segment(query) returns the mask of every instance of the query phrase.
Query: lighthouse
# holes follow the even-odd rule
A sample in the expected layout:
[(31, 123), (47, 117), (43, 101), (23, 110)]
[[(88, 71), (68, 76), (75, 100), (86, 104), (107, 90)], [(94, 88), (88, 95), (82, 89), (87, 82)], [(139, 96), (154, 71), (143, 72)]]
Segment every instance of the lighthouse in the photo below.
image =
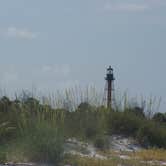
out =
[(107, 101), (107, 108), (112, 108), (113, 93), (114, 89), (114, 80), (115, 80), (113, 72), (113, 69), (110, 65), (107, 69), (106, 78), (105, 76), (106, 84), (106, 93), (107, 97), (106, 95)]

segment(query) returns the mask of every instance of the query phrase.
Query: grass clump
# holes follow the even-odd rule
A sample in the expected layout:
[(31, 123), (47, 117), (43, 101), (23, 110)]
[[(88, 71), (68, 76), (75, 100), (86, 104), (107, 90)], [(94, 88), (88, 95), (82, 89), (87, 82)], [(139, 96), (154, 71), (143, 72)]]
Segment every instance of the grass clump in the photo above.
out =
[(166, 150), (162, 149), (151, 149), (147, 150), (143, 150), (135, 153), (134, 156), (137, 156), (135, 157), (142, 159), (140, 160), (149, 161), (153, 160), (160, 161), (166, 161)]
[(60, 161), (62, 159), (63, 155), (63, 139), (59, 131), (57, 131), (53, 129), (48, 126), (44, 126), (44, 128), (35, 130), (32, 136), (31, 148), (30, 151), (33, 150), (33, 152), (31, 155), (31, 160), (34, 161), (39, 161), (43, 163), (56, 163)]
[(24, 134), (16, 139), (16, 140), (11, 141), (8, 147), (8, 159), (9, 161), (20, 162), (20, 161), (25, 162), (30, 162), (51, 163), (57, 163), (62, 159), (63, 155), (63, 139), (60, 133), (55, 129), (51, 127), (46, 124), (41, 124), (43, 125), (35, 126), (33, 130), (26, 130)]
[[(1, 140), (5, 146), (4, 145), (3, 151), (6, 152), (8, 161), (17, 162), (35, 162), (48, 163), (52, 163), (56, 164), (62, 159), (63, 155), (63, 146), (64, 142), (63, 129), (63, 119), (64, 121), (63, 113), (58, 110), (53, 109), (44, 105), (40, 105), (36, 99), (28, 98), (27, 101), (23, 101), (15, 103), (16, 102), (11, 102), (10, 111), (5, 112), (5, 111), (0, 109), (0, 111), (3, 116), (3, 121), (7, 120), (10, 121), (10, 125), (14, 126), (13, 128), (8, 125), (8, 123), (3, 123), (0, 127), (0, 136)], [(15, 132), (9, 132), (12, 128)], [(4, 103), (3, 104), (3, 109), (4, 109)]]
[(66, 116), (65, 117), (65, 125), (68, 136), (73, 137), (79, 138), (86, 140), (94, 140), (98, 135), (102, 135), (104, 134), (106, 130), (105, 119), (105, 112), (96, 108), (95, 106), (92, 106), (88, 103), (81, 103), (78, 107), (74, 112), (65, 112)]
[(115, 166), (119, 165), (134, 166), (132, 165), (137, 166), (150, 166), (151, 164), (146, 163), (142, 163), (138, 160), (124, 160), (119, 158), (109, 159), (103, 159), (105, 160), (99, 159), (84, 157), (82, 157), (74, 155), (75, 156), (69, 155), (67, 156), (66, 156), (62, 164), (63, 165), (84, 166)]

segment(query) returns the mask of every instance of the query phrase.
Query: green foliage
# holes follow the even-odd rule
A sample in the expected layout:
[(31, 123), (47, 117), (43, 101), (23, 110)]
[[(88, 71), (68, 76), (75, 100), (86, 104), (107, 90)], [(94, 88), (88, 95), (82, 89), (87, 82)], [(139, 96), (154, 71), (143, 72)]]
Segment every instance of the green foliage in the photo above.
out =
[(155, 146), (161, 148), (166, 148), (166, 128), (158, 125), (155, 123), (151, 121), (147, 122), (146, 123), (141, 125), (137, 133), (137, 138), (139, 141), (141, 143), (146, 146)]
[(135, 108), (131, 108), (125, 109), (125, 113), (126, 112), (133, 114), (138, 117), (141, 118), (145, 118), (145, 114), (143, 109), (139, 107), (133, 107)]
[(98, 136), (100, 137), (96, 137), (94, 141), (94, 146), (99, 149), (101, 150), (105, 150), (109, 148), (109, 139), (108, 141), (107, 137), (103, 136)]
[(159, 113), (154, 114), (153, 118), (152, 119), (157, 122), (164, 123), (166, 123), (166, 114), (158, 112)]
[(91, 104), (83, 103), (81, 104), (80, 104), (75, 112), (66, 112), (65, 121), (66, 132), (67, 131), (69, 131), (69, 136), (75, 137), (79, 137), (85, 139), (93, 139), (98, 135), (102, 135), (105, 133), (106, 129), (106, 125), (105, 124), (106, 122), (105, 117), (106, 119), (105, 112), (105, 111), (100, 110), (95, 107), (90, 105)]
[(108, 120), (108, 125), (109, 133), (122, 134), (128, 135), (135, 136), (136, 133), (139, 127), (143, 122), (144, 121), (139, 118), (139, 117), (134, 114), (130, 112), (124, 112), (112, 111), (109, 113)]
[(5, 96), (1, 98), (0, 101), (0, 111), (2, 112), (6, 111), (5, 112), (9, 111), (12, 104), (12, 103), (8, 97)]
[(15, 128), (10, 126), (10, 123), (8, 122), (4, 122), (0, 124), (0, 138), (5, 137), (5, 135), (6, 135), (12, 131), (16, 129)]
[[(62, 111), (52, 109), (51, 107), (47, 107), (39, 104), (38, 100), (31, 98), (27, 98), (26, 100), (18, 102), (10, 102), (10, 111), (5, 111), (3, 106), (1, 111), (0, 109), (1, 117), (0, 121), (4, 122), (0, 124), (0, 141), (7, 145), (6, 147), (7, 155), (7, 159), (11, 161), (32, 161), (52, 163), (56, 163), (62, 158), (63, 152), (63, 147), (64, 139), (63, 135), (64, 121), (64, 116)], [(5, 99), (5, 104), (9, 101)], [(3, 100), (4, 102), (4, 97)]]
[(129, 111), (128, 110), (123, 112), (113, 111), (110, 112), (108, 118), (108, 127), (109, 133), (119, 134), (123, 134), (129, 136), (131, 136), (135, 138), (143, 145), (147, 147), (151, 146), (163, 148), (166, 148), (166, 126), (160, 124), (155, 122), (155, 121), (147, 119), (141, 115), (137, 115), (135, 112)]
[[(16, 99), (13, 101), (6, 97), (0, 98), (0, 143), (6, 145), (6, 147), (7, 160), (16, 161), (31, 161), (56, 163), (60, 161), (63, 156), (63, 146), (65, 138), (74, 137), (81, 139), (85, 139), (93, 142), (96, 147), (103, 150), (107, 148), (108, 142), (106, 135), (117, 134), (122, 134), (136, 138), (140, 143), (146, 146), (154, 146), (166, 148), (166, 126), (164, 122), (165, 114), (155, 114), (153, 119), (146, 118), (144, 111), (138, 107), (129, 108), (126, 103), (124, 110), (116, 108), (116, 110), (108, 109), (103, 106), (96, 106), (87, 101), (82, 103), (76, 107), (72, 106), (72, 109), (64, 109), (63, 106), (57, 109), (52, 108), (48, 103), (51, 103), (51, 101), (42, 104), (39, 100), (31, 96), (24, 94), (20, 100)], [(6, 155), (0, 153), (0, 160), (6, 160)], [(67, 93), (67, 99), (70, 100), (71, 98), (69, 93)], [(74, 111), (68, 111), (74, 109)], [(59, 103), (64, 103), (63, 101)]]
[(91, 138), (95, 137), (98, 133), (97, 129), (94, 125), (94, 127), (90, 126), (88, 127), (87, 125), (87, 128), (85, 130), (85, 137), (87, 138)]
[(1, 164), (5, 164), (7, 161), (7, 157), (5, 152), (0, 152), (0, 162)]
[(94, 110), (94, 109), (88, 102), (84, 102), (82, 103), (78, 106), (77, 111), (82, 112), (84, 112)]
[(25, 129), (24, 134), (13, 141), (9, 144), (9, 147), (8, 152), (9, 150), (8, 158), (13, 160), (13, 159), (17, 161), (23, 160), (24, 161), (25, 159), (32, 162), (51, 163), (55, 163), (55, 164), (60, 161), (63, 156), (63, 138), (61, 134), (57, 129), (52, 127), (45, 123), (42, 124), (34, 126), (34, 129), (28, 128), (30, 129)]

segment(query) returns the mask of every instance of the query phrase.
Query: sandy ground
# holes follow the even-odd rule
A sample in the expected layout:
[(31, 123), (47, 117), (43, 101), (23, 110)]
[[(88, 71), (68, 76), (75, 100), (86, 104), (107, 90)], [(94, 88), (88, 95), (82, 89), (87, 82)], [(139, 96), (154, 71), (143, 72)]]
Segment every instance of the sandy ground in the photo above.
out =
[[(79, 156), (83, 157), (94, 158), (104, 160), (110, 159), (114, 157), (118, 157), (120, 159), (126, 160), (130, 160), (131, 158), (128, 154), (127, 156), (128, 153), (133, 152), (133, 153), (144, 149), (140, 146), (134, 139), (123, 136), (117, 135), (113, 135), (108, 137), (109, 139), (109, 147), (108, 151), (113, 152), (108, 155), (101, 153), (97, 148), (96, 149), (92, 143), (82, 142), (74, 138), (69, 138), (71, 139), (66, 140), (65, 147), (65, 154), (79, 155)], [(45, 164), (41, 165), (32, 163), (19, 163), (15, 164), (11, 163), (9, 163), (5, 165), (13, 166), (52, 166), (50, 165)], [(166, 162), (158, 161), (148, 161), (148, 162), (149, 165), (153, 165), (158, 164), (156, 165), (166, 166)], [(144, 163), (146, 161), (140, 161), (140, 162)], [(4, 165), (0, 165), (0, 166), (4, 166)]]
[[(79, 155), (83, 157), (95, 157), (101, 159), (107, 159), (107, 157), (98, 153), (98, 149), (96, 149), (93, 145), (93, 144), (82, 142), (79, 141), (74, 138), (70, 139), (69, 138), (66, 142), (65, 149), (65, 153), (69, 153), (75, 155)], [(117, 152), (122, 152), (120, 151), (127, 152), (133, 152), (138, 151), (142, 149), (143, 149), (138, 143), (131, 138), (128, 138), (123, 136), (115, 135), (114, 135), (109, 137), (109, 150)], [(123, 155), (118, 157), (125, 159), (129, 158), (129, 156), (125, 156)]]

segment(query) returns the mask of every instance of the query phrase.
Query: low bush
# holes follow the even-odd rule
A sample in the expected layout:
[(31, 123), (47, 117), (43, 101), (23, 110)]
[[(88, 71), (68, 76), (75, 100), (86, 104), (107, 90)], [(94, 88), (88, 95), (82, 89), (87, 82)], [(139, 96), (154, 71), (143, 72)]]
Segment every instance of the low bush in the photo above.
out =
[(101, 150), (105, 150), (109, 148), (109, 141), (107, 137), (103, 136), (98, 136), (100, 137), (96, 137), (94, 141), (94, 146), (99, 149)]
[(147, 146), (155, 146), (161, 148), (166, 148), (166, 128), (161, 126), (157, 124), (152, 121), (147, 121), (146, 123), (141, 125), (137, 133), (137, 138), (142, 145)]
[(7, 161), (7, 157), (6, 152), (0, 152), (0, 162), (1, 164), (5, 164)]
[(155, 113), (152, 119), (157, 122), (162, 123), (166, 123), (166, 114), (162, 113), (157, 112), (159, 113)]
[(44, 125), (43, 128), (41, 125), (40, 128), (35, 129), (33, 133), (31, 133), (31, 137), (28, 139), (31, 139), (30, 145), (29, 147), (31, 152), (30, 157), (32, 161), (35, 161), (45, 163), (55, 163), (59, 162), (63, 155), (63, 138), (59, 131), (56, 131), (56, 129)]
[(67, 132), (68, 136), (77, 137), (90, 140), (94, 139), (97, 135), (103, 135), (106, 130), (106, 125), (103, 123), (106, 123), (105, 118), (104, 112), (102, 112), (99, 110), (94, 110), (90, 107), (92, 110), (86, 110), (88, 109), (82, 110), (78, 110), (74, 112), (66, 112), (65, 120), (65, 124), (66, 134)]
[(129, 112), (125, 112), (111, 111), (108, 117), (108, 129), (110, 134), (122, 134), (131, 136), (135, 136), (141, 124), (142, 122), (143, 124), (143, 120), (135, 115), (135, 114)]
[(9, 143), (8, 148), (8, 160), (18, 162), (33, 162), (48, 163), (52, 163), (56, 164), (62, 159), (63, 155), (63, 149), (64, 139), (62, 135), (59, 130), (56, 129), (56, 127), (54, 128), (45, 123), (42, 124), (38, 125), (36, 125), (32, 130), (31, 128), (27, 129), (25, 129), (24, 134), (23, 134), (19, 137)]

